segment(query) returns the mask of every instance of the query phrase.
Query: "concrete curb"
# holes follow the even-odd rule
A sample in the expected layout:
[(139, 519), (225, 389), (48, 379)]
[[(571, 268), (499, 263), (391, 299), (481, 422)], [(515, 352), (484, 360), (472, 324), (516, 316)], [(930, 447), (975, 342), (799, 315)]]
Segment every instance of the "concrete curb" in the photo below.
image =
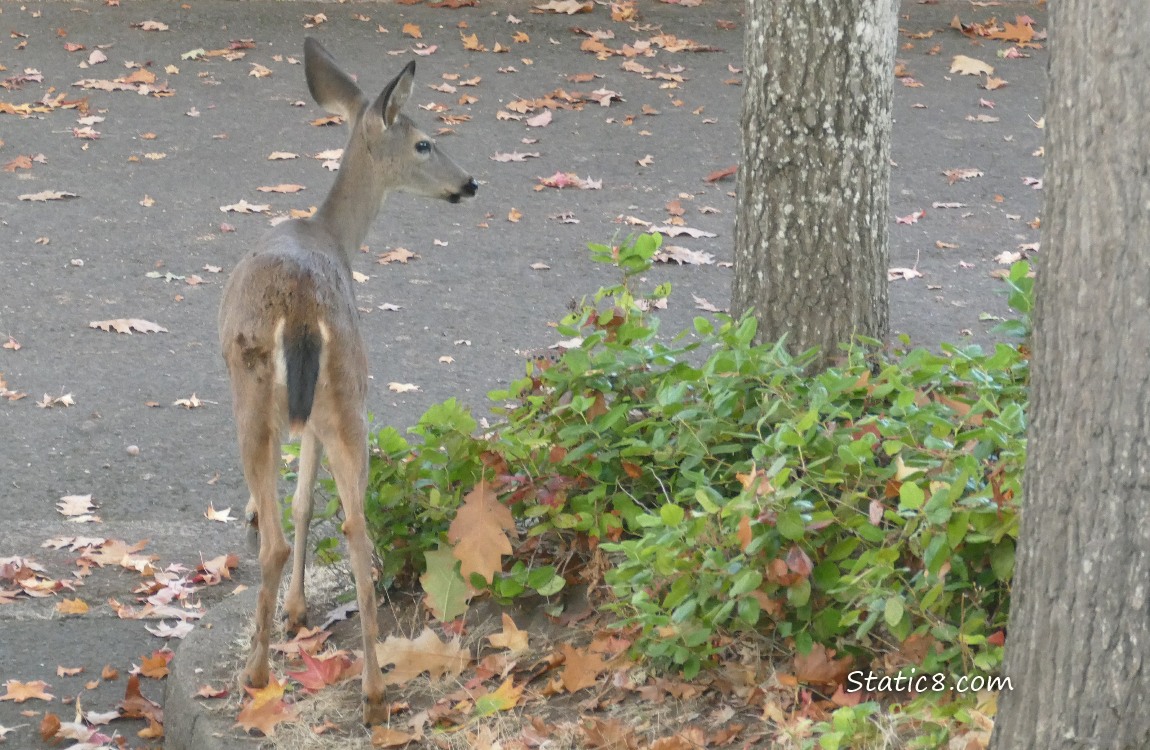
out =
[[(179, 647), (169, 666), (169, 675), (165, 682), (165, 750), (233, 750), (237, 748), (260, 748), (262, 739), (248, 736), (234, 726), (239, 697), (235, 694), (238, 690), (235, 640), (245, 629), (255, 609), (258, 587), (253, 587), (213, 607)], [(196, 692), (205, 684), (228, 689), (232, 697), (225, 700), (208, 700), (196, 697)]]

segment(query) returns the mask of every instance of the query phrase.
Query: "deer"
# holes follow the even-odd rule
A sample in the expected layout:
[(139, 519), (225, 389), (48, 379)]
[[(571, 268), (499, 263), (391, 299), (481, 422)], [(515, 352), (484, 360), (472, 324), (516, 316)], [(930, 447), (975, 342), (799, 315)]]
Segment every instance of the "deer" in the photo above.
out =
[(384, 681), (375, 652), (378, 630), (371, 543), (367, 533), (364, 508), (368, 469), (367, 421), (368, 361), (353, 290), (352, 263), (389, 193), (402, 191), (455, 203), (475, 195), (479, 185), (401, 111), (412, 92), (415, 62), (411, 60), (372, 102), (319, 42), (310, 36), (304, 44), (304, 68), (309, 91), (317, 104), (348, 122), (349, 136), (335, 181), (320, 208), (311, 217), (291, 220), (272, 229), (236, 264), (224, 288), (218, 315), (219, 343), (229, 376), (241, 465), (250, 496), (245, 513), (257, 535), (261, 578), (251, 650), (240, 679), (255, 689), (269, 684), (269, 642), (282, 575), (290, 550), (280, 518), (277, 490), (280, 450), (284, 435), (300, 438), (298, 481), (293, 497), (294, 557), (284, 612), (289, 633), (307, 624), (304, 576), (308, 528), (312, 517), (313, 488), (324, 453), (345, 514), (341, 530), (346, 539), (361, 620), (364, 665), (362, 675), (363, 720), (368, 726), (387, 720)]

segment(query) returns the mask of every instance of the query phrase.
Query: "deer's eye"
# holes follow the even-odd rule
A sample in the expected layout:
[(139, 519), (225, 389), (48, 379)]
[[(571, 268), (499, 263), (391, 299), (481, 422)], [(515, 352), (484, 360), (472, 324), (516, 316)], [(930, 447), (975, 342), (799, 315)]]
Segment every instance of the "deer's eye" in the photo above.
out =
[(418, 153), (423, 154), (429, 154), (432, 148), (432, 144), (427, 140), (421, 140), (415, 144), (415, 148)]

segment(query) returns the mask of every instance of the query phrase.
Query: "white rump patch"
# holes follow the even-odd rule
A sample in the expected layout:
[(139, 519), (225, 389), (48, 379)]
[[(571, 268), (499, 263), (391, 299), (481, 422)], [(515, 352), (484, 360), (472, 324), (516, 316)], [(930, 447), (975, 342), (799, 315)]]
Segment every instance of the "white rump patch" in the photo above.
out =
[(286, 371), (286, 359), (284, 343), (285, 318), (282, 318), (277, 321), (275, 328), (273, 337), (274, 343), (274, 353), (275, 383), (286, 386), (287, 382)]

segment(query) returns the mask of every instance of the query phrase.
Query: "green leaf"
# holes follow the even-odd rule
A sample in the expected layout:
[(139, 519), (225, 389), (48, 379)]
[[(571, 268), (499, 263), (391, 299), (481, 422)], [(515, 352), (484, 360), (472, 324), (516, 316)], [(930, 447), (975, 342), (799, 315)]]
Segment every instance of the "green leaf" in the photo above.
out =
[(897, 626), (904, 616), (904, 602), (900, 597), (890, 596), (886, 601), (884, 611), (884, 619), (888, 626), (893, 627)]
[(451, 547), (442, 543), (437, 550), (425, 553), (426, 571), (420, 578), (421, 585), (426, 594), (425, 600), (430, 610), (440, 621), (449, 622), (464, 614), (467, 610), (468, 595), (466, 583), (460, 573), (460, 562), (453, 556)]
[(776, 527), (779, 534), (785, 538), (794, 541), (802, 539), (805, 532), (805, 524), (801, 514), (798, 510), (792, 507), (779, 514), (776, 523)]
[(677, 505), (667, 503), (660, 508), (660, 516), (664, 525), (670, 528), (677, 527), (683, 522), (685, 515), (683, 508)]
[(925, 499), (924, 491), (915, 483), (908, 481), (904, 481), (901, 485), (899, 490), (900, 504), (900, 510), (917, 510), (921, 508)]

